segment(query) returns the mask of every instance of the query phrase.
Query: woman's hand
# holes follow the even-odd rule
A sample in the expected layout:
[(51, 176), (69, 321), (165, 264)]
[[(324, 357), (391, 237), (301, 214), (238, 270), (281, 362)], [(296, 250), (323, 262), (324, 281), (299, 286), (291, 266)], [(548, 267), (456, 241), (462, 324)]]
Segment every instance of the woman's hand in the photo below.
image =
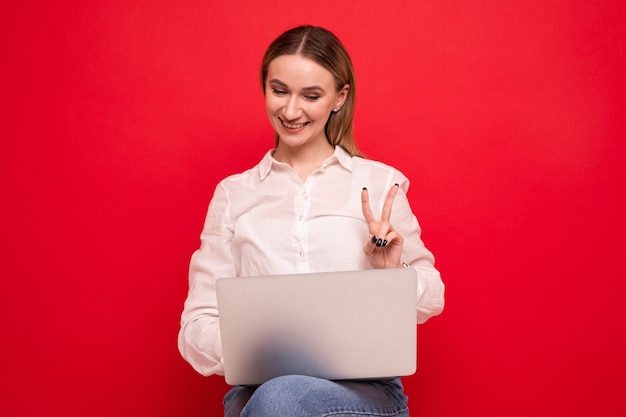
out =
[(364, 245), (364, 251), (371, 265), (375, 269), (390, 268), (397, 268), (401, 267), (401, 257), (403, 242), (403, 237), (395, 231), (390, 223), (390, 219), (393, 202), (399, 188), (397, 183), (389, 190), (382, 209), (381, 218), (377, 220), (373, 215), (369, 203), (369, 194), (367, 189), (363, 188), (361, 197), (363, 214), (368, 226), (370, 236), (370, 240)]

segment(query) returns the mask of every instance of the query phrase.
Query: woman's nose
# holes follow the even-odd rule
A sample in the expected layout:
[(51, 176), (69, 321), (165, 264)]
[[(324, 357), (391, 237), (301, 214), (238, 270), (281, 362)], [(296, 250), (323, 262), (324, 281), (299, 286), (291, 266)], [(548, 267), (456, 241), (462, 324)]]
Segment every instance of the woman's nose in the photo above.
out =
[(294, 120), (300, 117), (301, 113), (301, 109), (298, 102), (297, 97), (293, 96), (288, 99), (283, 108), (283, 116), (288, 120)]

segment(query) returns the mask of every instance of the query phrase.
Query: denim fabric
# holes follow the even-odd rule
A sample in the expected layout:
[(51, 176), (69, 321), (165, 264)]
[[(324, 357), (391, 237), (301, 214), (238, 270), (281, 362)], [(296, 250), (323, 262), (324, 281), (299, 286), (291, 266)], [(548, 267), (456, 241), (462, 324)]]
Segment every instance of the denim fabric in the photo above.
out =
[(225, 417), (362, 417), (366, 416), (391, 417), (409, 417), (407, 398), (403, 392), (403, 388), (399, 378), (394, 379), (370, 381), (331, 381), (312, 377), (292, 375), (275, 378), (257, 387), (235, 386), (224, 397)]

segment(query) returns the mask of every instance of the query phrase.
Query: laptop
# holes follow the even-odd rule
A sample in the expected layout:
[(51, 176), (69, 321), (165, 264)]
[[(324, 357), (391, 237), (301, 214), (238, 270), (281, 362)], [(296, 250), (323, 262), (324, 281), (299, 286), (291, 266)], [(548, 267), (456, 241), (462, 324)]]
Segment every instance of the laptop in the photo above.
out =
[(417, 366), (417, 327), (416, 316), (417, 294), (417, 272), (412, 268), (391, 269), (296, 274), (256, 277), (221, 278), (216, 281), (216, 286), (226, 383), (233, 385), (257, 385), (278, 376), (298, 374), (334, 380), (389, 378), (414, 374)]

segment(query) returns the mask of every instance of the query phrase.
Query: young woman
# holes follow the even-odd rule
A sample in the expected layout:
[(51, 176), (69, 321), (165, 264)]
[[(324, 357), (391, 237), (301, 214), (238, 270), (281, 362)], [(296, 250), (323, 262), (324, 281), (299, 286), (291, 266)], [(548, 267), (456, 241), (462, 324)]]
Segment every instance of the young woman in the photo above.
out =
[[(179, 336), (179, 349), (184, 358), (202, 375), (223, 374), (219, 320), (215, 290), (215, 280), (224, 277), (406, 267), (416, 268), (418, 276), (417, 322), (422, 323), (443, 310), (444, 286), (434, 265), (433, 255), (425, 248), (420, 238), (420, 227), (406, 197), (409, 181), (401, 172), (385, 164), (363, 158), (354, 142), (352, 129), (355, 101), (355, 82), (351, 60), (342, 44), (332, 33), (320, 27), (302, 26), (283, 33), (269, 46), (262, 61), (261, 82), (265, 97), (267, 115), (275, 131), (275, 149), (269, 150), (257, 166), (221, 181), (214, 192), (201, 236), (201, 247), (193, 254), (190, 265), (189, 292), (183, 311)], [(399, 379), (341, 382), (303, 376), (283, 376), (256, 387), (234, 386), (224, 398), (225, 416), (408, 416), (407, 400)]]

